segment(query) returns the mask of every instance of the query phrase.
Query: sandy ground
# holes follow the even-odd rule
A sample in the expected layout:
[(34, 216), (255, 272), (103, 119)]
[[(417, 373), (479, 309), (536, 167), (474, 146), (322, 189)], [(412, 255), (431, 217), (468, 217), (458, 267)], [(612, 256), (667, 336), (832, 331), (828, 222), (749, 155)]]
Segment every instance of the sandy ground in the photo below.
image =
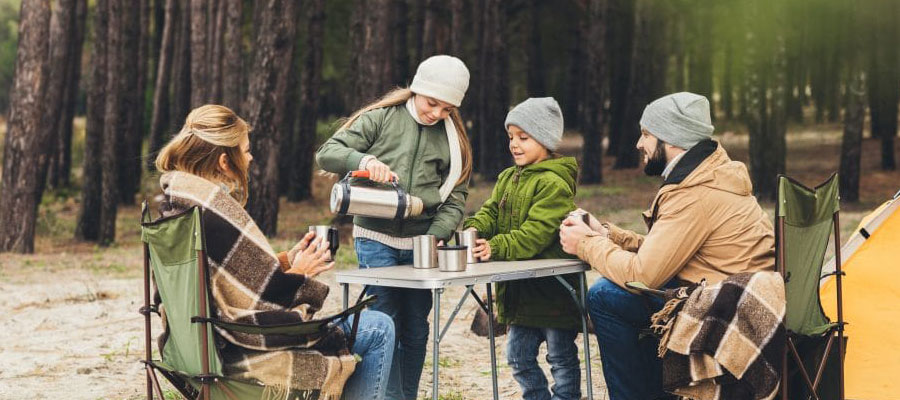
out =
[[(0, 324), (4, 332), (0, 350), (0, 399), (141, 399), (145, 389), (140, 360), (144, 353), (143, 317), (136, 312), (143, 303), (140, 278), (110, 278), (76, 269), (67, 271), (59, 271), (42, 279), (34, 279), (41, 273), (25, 272), (12, 282), (0, 282)], [(491, 396), (489, 344), (487, 339), (475, 335), (468, 330), (475, 312), (475, 303), (469, 298), (446, 335), (440, 349), (440, 395), (446, 399), (483, 399)], [(520, 398), (519, 389), (505, 363), (506, 336), (497, 339), (497, 348), (500, 396), (505, 399)], [(595, 339), (591, 337), (592, 364), (595, 399), (604, 399), (605, 391)], [(441, 306), (442, 324), (446, 321), (464, 290), (452, 287), (445, 292)], [(333, 272), (328, 272), (320, 278), (333, 287), (325, 312), (339, 310), (341, 297)], [(432, 383), (431, 364), (431, 344), (420, 386), (420, 397), (430, 397)], [(157, 334), (161, 331), (157, 318), (152, 327)], [(139, 255), (139, 248), (134, 248), (132, 254)], [(549, 371), (541, 355), (541, 364)], [(579, 335), (579, 349), (583, 342)]]

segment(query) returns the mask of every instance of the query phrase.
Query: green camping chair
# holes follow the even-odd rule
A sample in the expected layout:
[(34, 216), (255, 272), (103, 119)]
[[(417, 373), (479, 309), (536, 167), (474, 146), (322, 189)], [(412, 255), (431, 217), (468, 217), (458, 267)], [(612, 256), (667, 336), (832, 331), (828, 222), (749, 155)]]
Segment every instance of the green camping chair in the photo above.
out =
[[(221, 362), (215, 344), (215, 334), (212, 325), (232, 331), (259, 334), (283, 334), (310, 335), (328, 328), (333, 323), (354, 315), (353, 327), (349, 337), (351, 347), (356, 334), (359, 312), (375, 299), (369, 298), (338, 314), (321, 319), (301, 323), (265, 326), (230, 323), (213, 318), (213, 307), (208, 285), (208, 269), (202, 225), (202, 209), (195, 206), (182, 213), (151, 222), (146, 201), (142, 209), (142, 237), (144, 252), (144, 306), (139, 310), (145, 317), (145, 335), (146, 357), (142, 362), (146, 365), (147, 385), (147, 399), (153, 399), (154, 391), (160, 400), (164, 398), (156, 372), (167, 378), (182, 395), (189, 399), (260, 399), (266, 389), (261, 383), (234, 379), (223, 376)], [(169, 334), (158, 360), (152, 359), (151, 326), (151, 312), (159, 313), (159, 303), (151, 304), (151, 271), (161, 302), (164, 306)]]
[[(783, 399), (788, 399), (788, 353), (792, 354), (792, 359), (802, 377), (810, 398), (819, 399), (819, 385), (832, 351), (833, 342), (837, 337), (838, 355), (838, 383), (839, 398), (844, 400), (844, 385), (843, 362), (844, 346), (841, 278), (843, 274), (840, 263), (839, 195), (837, 174), (833, 174), (830, 178), (815, 188), (811, 189), (788, 177), (779, 174), (776, 210), (776, 268), (785, 278), (786, 306), (785, 327), (787, 331), (783, 362), (781, 395)], [(820, 303), (819, 288), (825, 252), (833, 230), (836, 258), (835, 270), (824, 275), (836, 275), (837, 301), (837, 322), (831, 322), (825, 315)], [(798, 349), (797, 340), (803, 338), (827, 338), (824, 352), (818, 364), (808, 368)], [(810, 373), (815, 372), (814, 379)]]

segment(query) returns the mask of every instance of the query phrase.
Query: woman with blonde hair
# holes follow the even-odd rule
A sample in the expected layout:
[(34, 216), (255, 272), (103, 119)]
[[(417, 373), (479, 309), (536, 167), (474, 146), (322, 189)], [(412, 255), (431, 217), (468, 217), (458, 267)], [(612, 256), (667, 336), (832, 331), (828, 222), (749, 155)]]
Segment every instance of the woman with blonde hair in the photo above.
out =
[[(408, 193), (421, 199), (425, 210), (420, 216), (400, 221), (355, 216), (353, 232), (358, 260), (361, 269), (413, 263), (412, 237), (429, 233), (441, 240), (448, 240), (462, 220), (472, 166), (472, 152), (458, 108), (468, 87), (469, 73), (463, 62), (457, 58), (445, 55), (437, 55), (427, 59), (420, 64), (410, 87), (392, 90), (376, 101), (355, 112), (316, 153), (317, 162), (324, 170), (341, 175), (356, 170), (368, 170), (371, 180), (382, 183), (394, 180)], [(417, 395), (429, 332), (428, 318), (432, 305), (431, 293), (426, 290), (380, 287), (370, 287), (369, 292), (379, 296), (373, 308), (393, 317), (397, 333), (396, 361), (391, 372), (387, 398), (415, 399)]]
[[(249, 164), (253, 159), (249, 145), (249, 125), (228, 108), (220, 105), (205, 105), (190, 111), (181, 130), (160, 152), (156, 160), (157, 169), (162, 173), (160, 181), (165, 198), (160, 207), (163, 216), (174, 215), (195, 206), (203, 207), (203, 230), (210, 269), (210, 289), (217, 318), (230, 322), (250, 324), (271, 324), (290, 323), (312, 319), (321, 308), (329, 290), (328, 286), (315, 279), (317, 275), (332, 268), (334, 264), (326, 261), (329, 257), (327, 242), (318, 246), (323, 239), (309, 233), (289, 251), (276, 253), (244, 208), (249, 195), (247, 181)], [(349, 350), (347, 340), (352, 322), (350, 318), (332, 327), (319, 337), (237, 333), (217, 328), (216, 338), (226, 375), (304, 393), (310, 398), (337, 399), (377, 399), (383, 399), (393, 353), (394, 331), (391, 319), (378, 311), (364, 311), (360, 316), (357, 339)], [(359, 363), (351, 352), (362, 356)]]

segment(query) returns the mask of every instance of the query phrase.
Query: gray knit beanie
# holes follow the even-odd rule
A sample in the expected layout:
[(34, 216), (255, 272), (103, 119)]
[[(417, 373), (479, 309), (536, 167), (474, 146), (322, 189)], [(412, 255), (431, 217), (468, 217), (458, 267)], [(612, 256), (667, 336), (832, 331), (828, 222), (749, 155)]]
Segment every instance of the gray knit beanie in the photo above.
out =
[(679, 92), (659, 98), (646, 106), (640, 121), (640, 126), (662, 141), (677, 147), (688, 150), (698, 143), (711, 137), (715, 128), (711, 122), (709, 101), (706, 97), (688, 92)]
[(508, 130), (509, 125), (515, 125), (524, 131), (550, 151), (556, 151), (563, 135), (564, 123), (560, 107), (555, 99), (550, 97), (530, 98), (515, 106), (508, 114), (505, 121), (505, 126)]

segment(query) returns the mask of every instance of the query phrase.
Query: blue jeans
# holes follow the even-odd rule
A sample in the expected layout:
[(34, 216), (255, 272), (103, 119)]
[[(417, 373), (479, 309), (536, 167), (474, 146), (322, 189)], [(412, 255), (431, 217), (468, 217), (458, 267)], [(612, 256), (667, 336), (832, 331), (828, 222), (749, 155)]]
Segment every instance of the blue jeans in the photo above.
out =
[[(428, 317), (432, 307), (432, 293), (428, 290), (369, 286), (368, 294), (377, 295), (378, 299), (371, 308), (386, 314), (393, 320), (396, 333), (394, 360), (391, 368), (389, 381), (386, 395), (386, 399), (416, 399), (425, 357), (429, 331)], [(373, 240), (358, 238), (354, 241), (360, 268), (371, 268), (412, 264), (414, 253), (410, 250), (399, 250)]]
[[(509, 330), (509, 335), (507, 343), (507, 360), (513, 372), (513, 376), (522, 389), (522, 399), (527, 400), (543, 400), (550, 399), (559, 400), (570, 399), (577, 400), (581, 398), (580, 385), (581, 373), (578, 355), (578, 351), (575, 341), (578, 333), (576, 330), (528, 327), (519, 325), (510, 325)], [(548, 389), (548, 382), (537, 362), (538, 352), (540, 345), (543, 341), (547, 341), (547, 354), (546, 359), (551, 367), (551, 373), (554, 379), (552, 394)]]
[(662, 375), (661, 360), (657, 356), (658, 339), (648, 335), (641, 337), (642, 331), (650, 326), (650, 315), (662, 308), (663, 300), (659, 298), (631, 293), (605, 278), (599, 278), (588, 291), (588, 309), (597, 337), (604, 375), (608, 388), (610, 400), (634, 400), (655, 399), (666, 395), (662, 389)]
[[(389, 317), (380, 312), (364, 310), (360, 315), (360, 320), (357, 330), (357, 335), (351, 352), (359, 355), (362, 359), (356, 366), (354, 373), (350, 376), (345, 385), (342, 398), (348, 400), (363, 399), (384, 400), (387, 382), (393, 355), (394, 329), (393, 323)], [(348, 336), (352, 328), (353, 315), (338, 325)]]

